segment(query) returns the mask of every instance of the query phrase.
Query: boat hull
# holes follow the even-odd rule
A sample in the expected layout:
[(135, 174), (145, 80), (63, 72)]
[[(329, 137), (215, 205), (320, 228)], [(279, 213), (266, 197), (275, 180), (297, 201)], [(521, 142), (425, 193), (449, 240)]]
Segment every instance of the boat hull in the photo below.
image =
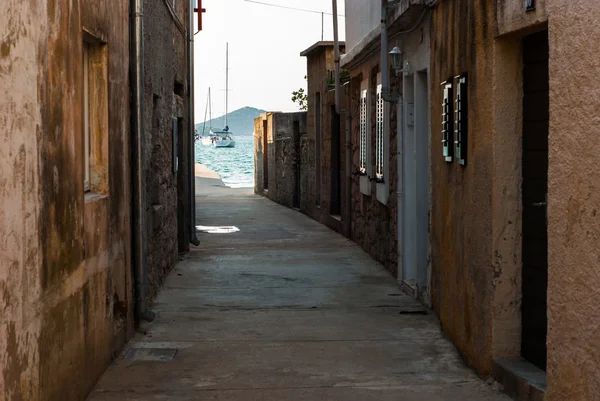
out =
[(215, 140), (214, 145), (215, 148), (231, 148), (235, 147), (235, 141), (233, 140), (229, 140), (217, 139), (219, 140)]

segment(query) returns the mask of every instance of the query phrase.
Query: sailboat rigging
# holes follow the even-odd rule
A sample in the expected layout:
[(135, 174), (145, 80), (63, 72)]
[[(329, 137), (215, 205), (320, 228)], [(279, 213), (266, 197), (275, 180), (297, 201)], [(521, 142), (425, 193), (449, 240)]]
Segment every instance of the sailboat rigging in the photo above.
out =
[[(212, 118), (211, 95), (211, 90), (209, 86), (208, 92), (207, 103), (205, 109), (205, 115), (203, 127), (202, 137), (201, 141), (203, 145), (208, 146), (213, 145), (213, 144), (217, 137), (217, 135), (213, 133), (212, 128)], [(209, 135), (205, 137), (206, 119), (206, 114), (208, 110), (209, 116)]]
[(229, 63), (228, 58), (228, 42), (226, 45), (226, 76), (225, 105), (226, 109), (225, 114), (225, 127), (220, 131), (215, 132), (216, 138), (213, 142), (214, 147), (221, 148), (230, 148), (235, 147), (235, 141), (233, 138), (232, 134), (229, 130), (228, 123), (228, 97), (229, 93), (228, 84), (228, 67)]

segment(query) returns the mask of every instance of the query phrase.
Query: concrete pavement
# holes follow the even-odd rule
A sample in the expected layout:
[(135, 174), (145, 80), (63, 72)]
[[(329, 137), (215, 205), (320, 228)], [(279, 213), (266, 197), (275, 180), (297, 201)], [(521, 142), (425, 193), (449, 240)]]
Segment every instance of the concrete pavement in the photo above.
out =
[(218, 186), (198, 188), (198, 224), (205, 226), (236, 226), (240, 231), (228, 233), (199, 233), (202, 244), (183, 259), (168, 278), (153, 307), (159, 314), (155, 321), (142, 327), (146, 334), (139, 333), (104, 375), (89, 397), (88, 401), (187, 400), (276, 401), (290, 400), (375, 401), (510, 400), (499, 392), (496, 384), (488, 385), (466, 368), (451, 343), (442, 337), (437, 319), (419, 304), (400, 292), (393, 277), (354, 244), (303, 215), (256, 196), (249, 190), (229, 189)]

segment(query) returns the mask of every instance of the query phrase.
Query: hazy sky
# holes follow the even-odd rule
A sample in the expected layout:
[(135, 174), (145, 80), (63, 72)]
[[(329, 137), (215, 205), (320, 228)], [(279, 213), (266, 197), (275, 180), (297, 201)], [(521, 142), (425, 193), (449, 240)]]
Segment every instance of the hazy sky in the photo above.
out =
[[(272, 111), (294, 111), (298, 108), (291, 100), (291, 92), (305, 86), (306, 59), (298, 54), (321, 39), (321, 15), (252, 3), (244, 0), (203, 0), (203, 7), (207, 10), (203, 17), (203, 30), (195, 36), (195, 119), (197, 124), (204, 121), (207, 93), (210, 86), (212, 93), (212, 117), (217, 117), (225, 113), (225, 44), (229, 41), (229, 112), (245, 106), (250, 106)], [(331, 0), (255, 0), (265, 3), (331, 13), (332, 4)], [(331, 15), (324, 14), (324, 40), (333, 40), (333, 19)], [(339, 17), (340, 40), (344, 40), (344, 17)], [(344, 0), (338, 0), (338, 13), (344, 15)]]

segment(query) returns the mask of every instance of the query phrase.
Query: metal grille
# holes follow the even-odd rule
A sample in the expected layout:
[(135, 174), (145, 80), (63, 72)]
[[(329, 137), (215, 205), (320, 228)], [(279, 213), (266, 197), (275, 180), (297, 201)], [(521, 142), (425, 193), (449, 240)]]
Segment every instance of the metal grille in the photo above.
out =
[(448, 81), (442, 83), (443, 92), (442, 113), (442, 147), (444, 160), (448, 162), (453, 162), (453, 126), (452, 128), (453, 121), (452, 117), (453, 112), (452, 92), (452, 83)]
[(468, 126), (467, 111), (468, 113), (467, 98), (467, 87), (466, 74), (464, 74), (455, 78), (457, 81), (456, 87), (455, 108), (454, 112), (455, 116), (454, 124), (455, 128), (455, 156), (461, 165), (466, 165), (467, 147)]
[(384, 102), (382, 96), (382, 86), (378, 85), (377, 89), (376, 108), (376, 179), (379, 181), (383, 181), (384, 177), (384, 108)]
[(367, 160), (367, 91), (365, 90), (361, 91), (360, 107), (360, 165), (360, 171), (362, 174), (366, 174)]

